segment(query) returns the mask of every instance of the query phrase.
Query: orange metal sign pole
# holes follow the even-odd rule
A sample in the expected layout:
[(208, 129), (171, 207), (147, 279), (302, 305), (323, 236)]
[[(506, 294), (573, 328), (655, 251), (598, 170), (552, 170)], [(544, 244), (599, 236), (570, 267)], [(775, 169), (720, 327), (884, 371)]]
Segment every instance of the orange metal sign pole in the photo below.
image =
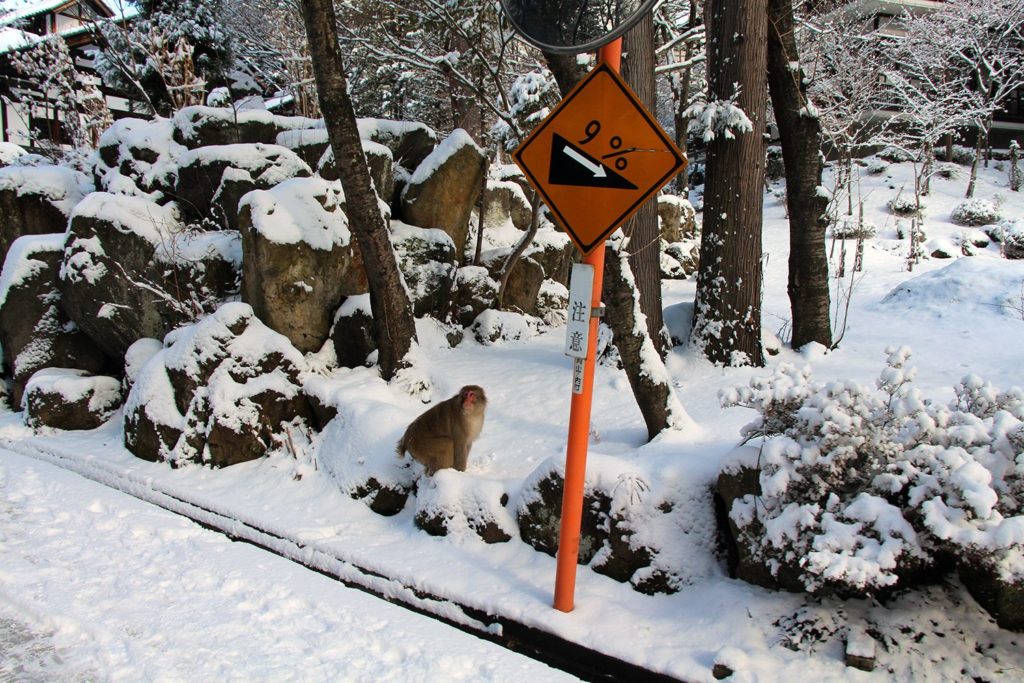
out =
[[(591, 412), (599, 319), (593, 316), (590, 320), (588, 352), (584, 364), (582, 393), (572, 395), (569, 424), (562, 509), (553, 607), (568, 613), (573, 610), (583, 504), (583, 498)], [(605, 248), (603, 241), (582, 261), (594, 267), (594, 277), (591, 306), (596, 311), (601, 305)], [(618, 73), (621, 61), (621, 38), (598, 50), (598, 58)]]

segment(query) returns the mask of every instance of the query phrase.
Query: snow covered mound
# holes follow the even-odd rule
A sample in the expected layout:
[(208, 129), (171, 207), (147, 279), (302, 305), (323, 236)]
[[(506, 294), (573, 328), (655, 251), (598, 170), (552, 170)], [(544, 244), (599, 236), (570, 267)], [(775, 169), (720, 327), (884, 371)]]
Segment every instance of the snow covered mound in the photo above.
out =
[(275, 443), (288, 438), (289, 430), (300, 429), (312, 418), (311, 408), (301, 390), (301, 376), (305, 366), (303, 356), (281, 335), (264, 326), (245, 303), (229, 303), (194, 325), (178, 329), (165, 339), (166, 348), (153, 355), (139, 372), (125, 405), (124, 437), (126, 447), (141, 459), (179, 463), (190, 461), (222, 467), (254, 459), (266, 454)]
[(901, 283), (887, 294), (880, 305), (888, 310), (932, 315), (940, 317), (969, 312), (992, 314), (1014, 314), (1012, 305), (1016, 302), (1019, 307), (1024, 269), (1016, 262), (993, 259), (959, 258), (943, 268), (920, 275)]

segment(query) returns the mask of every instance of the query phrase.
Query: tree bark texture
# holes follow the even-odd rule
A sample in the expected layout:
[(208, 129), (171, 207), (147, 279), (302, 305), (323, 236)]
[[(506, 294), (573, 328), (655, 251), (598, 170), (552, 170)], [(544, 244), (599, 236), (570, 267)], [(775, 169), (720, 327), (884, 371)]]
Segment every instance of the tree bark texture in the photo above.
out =
[(331, 0), (302, 0), (302, 11), (311, 53), (312, 63), (321, 107), (345, 196), (347, 213), (351, 229), (361, 250), (368, 280), (379, 351), (378, 360), (382, 377), (389, 381), (405, 363), (405, 357), (415, 339), (415, 323), (408, 295), (402, 283), (396, 259), (371, 181), (357, 127), (354, 111), (348, 93), (343, 61), (337, 40), (335, 11)]
[(704, 216), (697, 283), (695, 323), (690, 342), (716, 364), (762, 366), (764, 362), (761, 336), (762, 238), (762, 213), (765, 154), (764, 142), (767, 58), (767, 0), (709, 0), (704, 9), (707, 40), (708, 102), (732, 99), (735, 83), (741, 88), (737, 103), (751, 121), (753, 130), (749, 133), (734, 131), (735, 139), (729, 139), (720, 132), (707, 146)]
[(626, 255), (620, 250), (621, 238), (608, 241), (604, 269), (604, 303), (606, 307), (606, 320), (613, 328), (613, 339), (648, 431), (648, 441), (667, 429), (682, 429), (691, 421), (672, 390), (668, 373), (646, 329), (637, 287)]
[(826, 242), (828, 198), (817, 190), (822, 183), (821, 126), (817, 116), (805, 115), (808, 102), (803, 71), (799, 66), (799, 56), (795, 40), (792, 0), (768, 0), (768, 79), (772, 105), (779, 131), (785, 168), (790, 230), (790, 251), (788, 267), (788, 290), (792, 319), (791, 346), (795, 349), (816, 341), (829, 349), (832, 345), (828, 264)]
[[(659, 354), (664, 357), (669, 347), (668, 335), (664, 328), (660, 258), (661, 246), (656, 197), (651, 197), (623, 227), (623, 231), (630, 239), (628, 247), (630, 265), (639, 291), (641, 308), (647, 319), (647, 331)], [(653, 14), (648, 12), (642, 20), (624, 36), (623, 77), (647, 109), (653, 113), (656, 107), (654, 28)]]

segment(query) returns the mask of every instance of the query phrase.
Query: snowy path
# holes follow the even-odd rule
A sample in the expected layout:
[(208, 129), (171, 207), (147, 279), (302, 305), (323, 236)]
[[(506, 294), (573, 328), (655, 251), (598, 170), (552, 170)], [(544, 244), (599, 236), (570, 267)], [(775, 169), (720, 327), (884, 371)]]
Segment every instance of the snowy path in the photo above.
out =
[(187, 520), (56, 467), (0, 449), (0, 681), (154, 680), (511, 681), (573, 680), (569, 676), (487, 642), (352, 589), (246, 544), (234, 543)]

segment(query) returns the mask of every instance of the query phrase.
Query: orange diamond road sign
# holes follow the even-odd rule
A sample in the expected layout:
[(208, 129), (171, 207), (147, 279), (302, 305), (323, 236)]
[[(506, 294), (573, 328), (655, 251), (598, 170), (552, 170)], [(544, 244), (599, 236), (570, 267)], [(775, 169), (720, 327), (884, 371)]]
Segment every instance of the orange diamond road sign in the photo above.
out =
[(535, 129), (513, 154), (514, 159), (583, 254), (589, 254), (613, 231), (635, 213), (655, 193), (686, 166), (686, 159), (632, 91), (613, 69), (602, 63), (590, 72)]

